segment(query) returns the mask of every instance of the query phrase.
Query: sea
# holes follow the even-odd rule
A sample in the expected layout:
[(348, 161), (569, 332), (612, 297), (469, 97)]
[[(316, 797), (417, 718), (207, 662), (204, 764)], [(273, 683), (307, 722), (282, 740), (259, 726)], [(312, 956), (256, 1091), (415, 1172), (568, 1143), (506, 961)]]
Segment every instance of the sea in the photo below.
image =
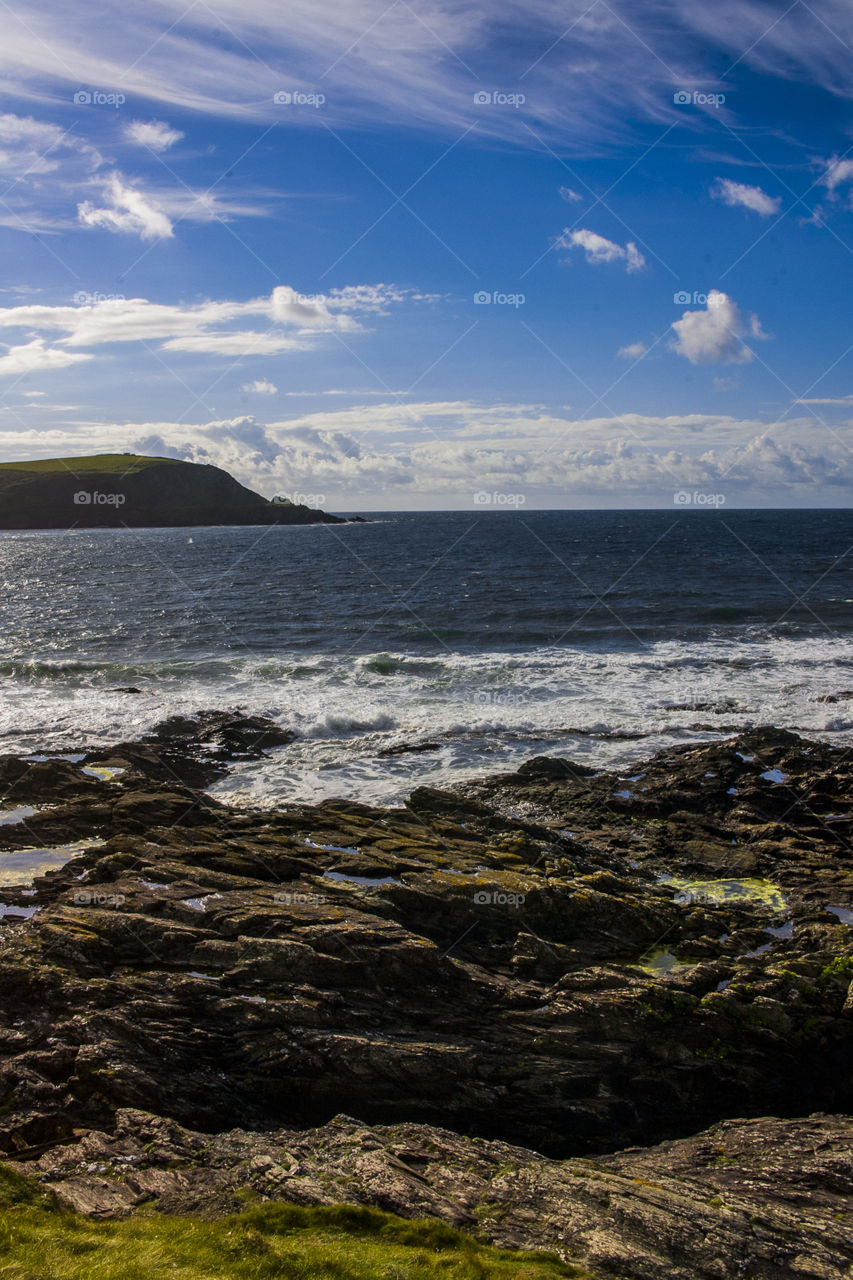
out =
[(853, 746), (853, 513), (846, 510), (734, 511), (719, 509), (660, 511), (495, 511), (377, 514), (360, 523), (289, 527), (0, 533), (0, 751), (57, 753), (136, 738), (170, 715), (217, 709), (269, 716), (298, 735), (291, 745), (237, 765), (212, 790), (229, 800), (265, 807), (287, 801), (340, 797), (396, 805), (417, 785), (443, 786), (516, 766), (537, 754), (557, 755), (620, 770), (664, 747), (727, 736), (751, 726), (772, 724)]

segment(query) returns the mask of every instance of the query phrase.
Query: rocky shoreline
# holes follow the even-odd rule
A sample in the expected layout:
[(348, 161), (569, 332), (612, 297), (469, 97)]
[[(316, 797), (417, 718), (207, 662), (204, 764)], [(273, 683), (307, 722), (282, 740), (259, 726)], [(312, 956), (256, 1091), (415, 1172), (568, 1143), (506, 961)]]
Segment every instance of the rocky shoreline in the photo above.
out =
[(230, 1213), (239, 1193), (303, 1203), (362, 1202), (408, 1216), (435, 1215), (506, 1247), (547, 1247), (612, 1277), (842, 1277), (853, 1264), (853, 1080), (850, 1065), (853, 1042), (853, 768), (845, 751), (772, 728), (660, 754), (625, 777), (550, 758), (447, 792), (419, 787), (403, 808), (384, 809), (343, 801), (262, 811), (223, 806), (203, 790), (233, 761), (286, 745), (290, 735), (265, 721), (213, 714), (168, 722), (144, 740), (56, 759), (0, 757), (0, 977), (0, 1157), (37, 1176), (63, 1201), (96, 1216), (148, 1210)]

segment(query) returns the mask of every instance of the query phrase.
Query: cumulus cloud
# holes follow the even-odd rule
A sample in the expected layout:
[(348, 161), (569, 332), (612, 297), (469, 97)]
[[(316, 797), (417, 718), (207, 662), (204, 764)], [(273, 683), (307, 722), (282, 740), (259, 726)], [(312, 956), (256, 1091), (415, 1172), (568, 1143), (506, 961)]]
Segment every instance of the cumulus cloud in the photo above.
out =
[(561, 186), (559, 190), (560, 197), (571, 204), (582, 200), (582, 195), (573, 189), (567, 186)]
[(672, 494), (682, 488), (724, 494), (732, 504), (741, 499), (812, 504), (832, 494), (836, 505), (853, 494), (853, 418), (836, 425), (832, 437), (811, 417), (769, 423), (722, 414), (693, 414), (658, 417), (634, 413), (580, 420), (535, 404), (494, 404), (460, 401), (357, 405), (337, 412), (318, 412), (266, 423), (250, 415), (191, 424), (170, 422), (78, 422), (61, 431), (54, 428), (0, 430), (0, 457), (45, 456), (124, 449), (217, 464), (266, 494), (296, 489), (327, 493), (329, 508), (471, 505), (472, 494), (481, 488), (526, 493), (528, 505), (613, 505), (615, 500), (637, 505), (672, 504)]
[(646, 267), (646, 260), (631, 240), (622, 246), (588, 229), (572, 231), (566, 229), (557, 243), (558, 247), (571, 249), (578, 248), (583, 250), (588, 262), (595, 265), (622, 261), (630, 274)]
[[(46, 347), (43, 339), (37, 338), (27, 344), (10, 347), (5, 355), (0, 358), (0, 375), (21, 375), (36, 371), (41, 371), (64, 368), (82, 361), (87, 361), (93, 357), (88, 354), (70, 352), (62, 349)], [(31, 394), (40, 395), (44, 393), (37, 392)]]
[(709, 293), (705, 308), (697, 311), (685, 311), (681, 320), (674, 322), (673, 327), (677, 337), (671, 348), (689, 360), (692, 364), (715, 363), (747, 363), (754, 359), (754, 354), (744, 341), (746, 337), (766, 338), (756, 315), (745, 316), (734, 301), (721, 291), (713, 290)]
[(168, 216), (139, 189), (124, 182), (120, 175), (113, 173), (104, 183), (104, 193), (107, 203), (101, 208), (88, 201), (78, 205), (78, 219), (85, 226), (102, 227), (114, 232), (136, 234), (143, 240), (169, 239), (173, 233), (172, 224)]
[(743, 207), (765, 217), (777, 214), (781, 207), (781, 199), (769, 196), (761, 187), (739, 183), (728, 179), (718, 178), (711, 194), (731, 207)]
[(125, 127), (124, 134), (128, 141), (157, 152), (165, 151), (183, 138), (184, 134), (180, 131), (173, 128), (165, 122), (155, 120), (151, 121), (132, 121)]
[(279, 388), (270, 381), (266, 379), (259, 379), (241, 386), (244, 392), (269, 396), (277, 394)]
[(638, 341), (631, 344), (621, 347), (618, 352), (619, 357), (628, 360), (636, 360), (640, 359), (646, 354), (648, 349), (643, 342)]

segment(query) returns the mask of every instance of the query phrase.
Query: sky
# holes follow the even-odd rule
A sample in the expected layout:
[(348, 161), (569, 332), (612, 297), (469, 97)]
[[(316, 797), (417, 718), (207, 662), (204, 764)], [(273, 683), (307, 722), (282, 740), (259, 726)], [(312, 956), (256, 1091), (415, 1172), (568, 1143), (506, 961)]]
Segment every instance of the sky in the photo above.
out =
[(0, 67), (4, 102), (0, 120), (0, 461), (130, 451), (218, 464), (255, 489), (341, 510), (847, 506), (853, 496), (853, 334), (850, 327), (853, 250), (853, 9), (847, 0), (338, 0), (155, 0), (125, 9), (77, 0), (6, 0)]

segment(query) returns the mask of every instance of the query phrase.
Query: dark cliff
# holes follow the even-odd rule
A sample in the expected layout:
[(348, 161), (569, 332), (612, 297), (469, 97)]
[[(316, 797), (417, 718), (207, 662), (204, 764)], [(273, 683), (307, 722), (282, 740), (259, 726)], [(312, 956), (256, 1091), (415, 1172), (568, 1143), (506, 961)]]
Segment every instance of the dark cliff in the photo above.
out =
[(305, 506), (271, 502), (242, 485), (218, 467), (169, 459), (121, 454), (105, 454), (92, 457), (41, 460), (0, 464), (0, 529), (50, 529), (102, 527), (165, 527), (337, 523), (339, 518)]

